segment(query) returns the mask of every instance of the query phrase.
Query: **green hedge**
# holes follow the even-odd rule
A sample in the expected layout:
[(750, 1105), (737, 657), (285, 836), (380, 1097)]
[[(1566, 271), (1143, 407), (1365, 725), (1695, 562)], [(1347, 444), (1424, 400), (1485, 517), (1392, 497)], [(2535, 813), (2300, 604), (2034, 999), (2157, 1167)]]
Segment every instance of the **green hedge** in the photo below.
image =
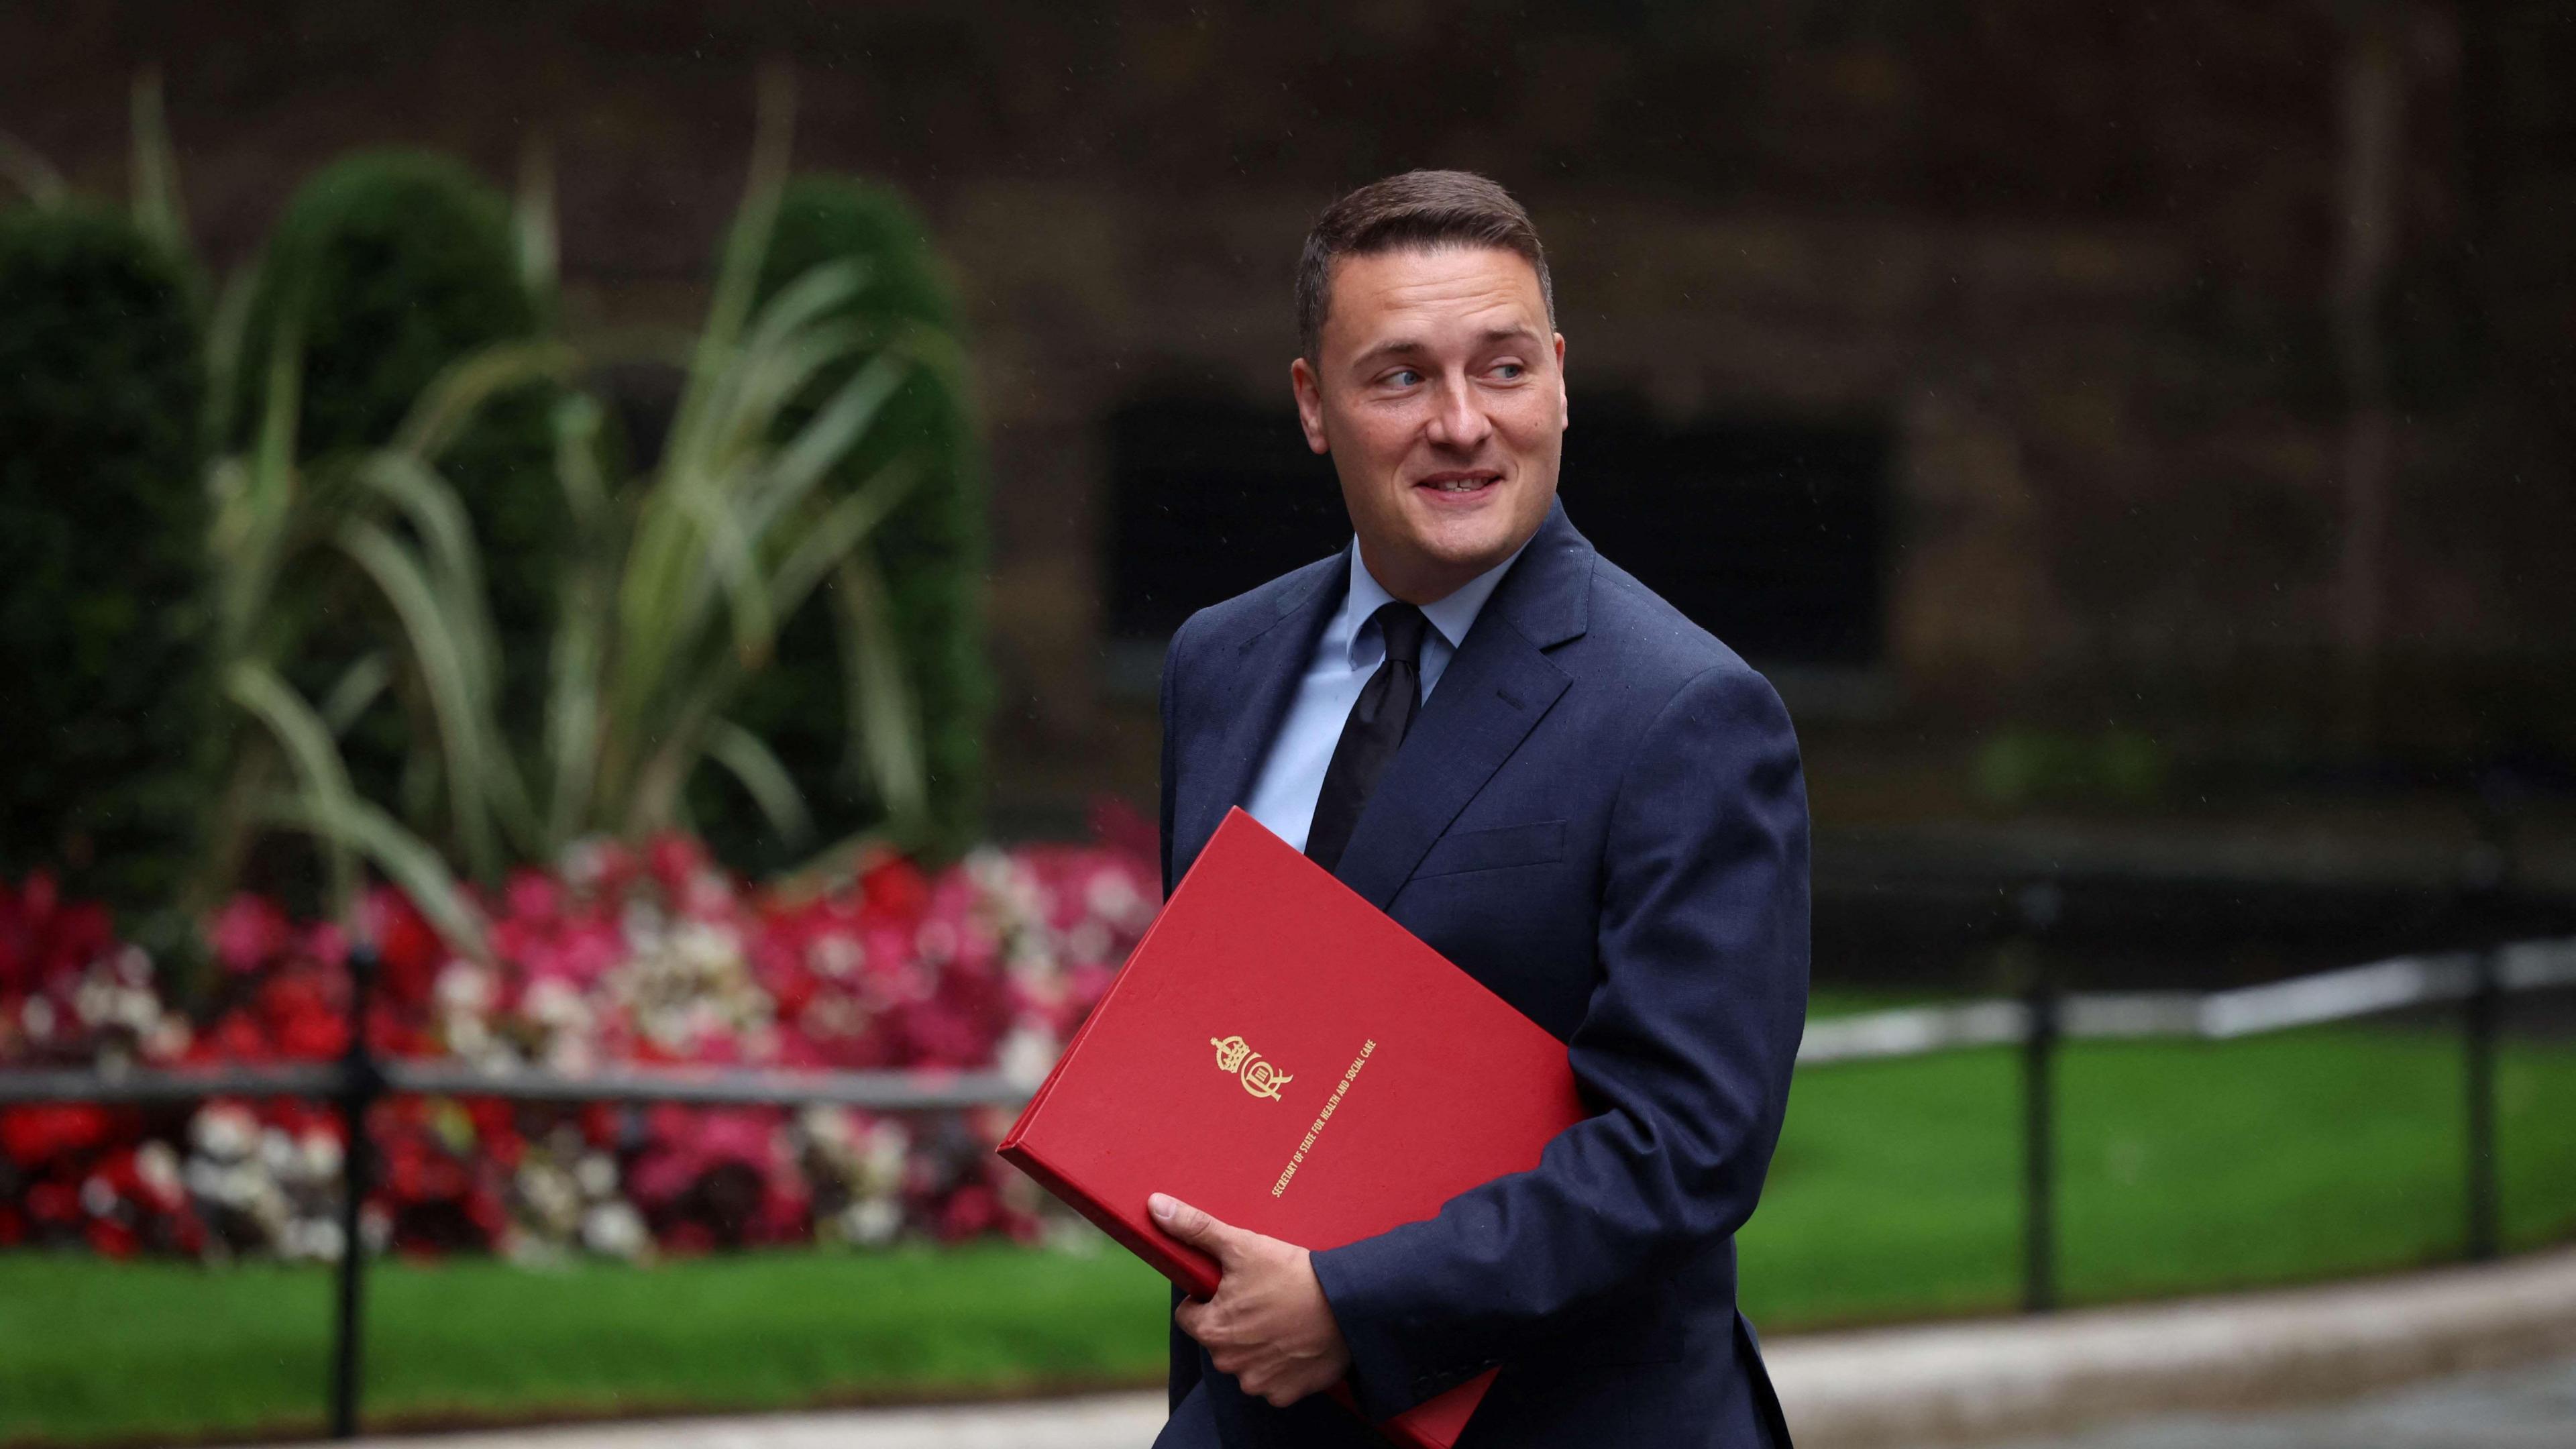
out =
[[(446, 158), (408, 153), (366, 153), (342, 159), (312, 177), (292, 199), (263, 255), (246, 321), (227, 433), (234, 447), (254, 438), (265, 402), (269, 360), (280, 328), (301, 320), (300, 455), (309, 463), (387, 442), (441, 370), (486, 345), (538, 336), (541, 310), (518, 274), (507, 203), (466, 168)], [(502, 646), (505, 720), (516, 738), (536, 738), (567, 521), (562, 494), (553, 477), (548, 390), (529, 386), (496, 399), (438, 461), (469, 507), (484, 558), (487, 591)], [(369, 645), (392, 638), (369, 589), (346, 569), (293, 584), (291, 613), (315, 631), (289, 653), (288, 677), (316, 700)], [(355, 726), (346, 749), (362, 792), (390, 801), (412, 730), (392, 704), (382, 702)]]
[[(983, 456), (971, 404), (948, 379), (916, 373), (838, 470), (842, 486), (853, 486), (901, 455), (912, 454), (926, 469), (917, 486), (875, 535), (874, 550), (923, 719), (934, 853), (961, 848), (980, 831), (985, 782), (984, 741), (992, 689), (983, 643), (981, 598), (985, 520)], [(803, 177), (788, 184), (761, 275), (758, 294), (764, 301), (819, 264), (856, 257), (867, 265), (867, 283), (845, 310), (882, 338), (914, 326), (956, 337), (961, 321), (952, 286), (917, 214), (890, 189), (835, 177)], [(808, 795), (818, 830), (827, 842), (873, 822), (879, 806), (848, 753), (840, 669), (828, 602), (817, 597), (783, 629), (775, 664), (752, 682), (732, 717), (768, 742)], [(774, 838), (729, 780), (698, 780), (690, 801), (695, 818), (727, 860), (763, 872), (792, 863), (799, 853)], [(817, 400), (865, 362), (861, 356), (818, 380)], [(810, 415), (810, 407), (791, 414), (790, 426)]]
[(204, 554), (207, 523), (204, 352), (187, 267), (118, 214), (73, 206), (0, 215), (0, 654), (8, 662), (0, 718), (0, 875), (15, 877), (38, 865), (63, 871), (72, 890), (107, 898), (136, 922), (167, 907), (193, 851), (210, 774)]

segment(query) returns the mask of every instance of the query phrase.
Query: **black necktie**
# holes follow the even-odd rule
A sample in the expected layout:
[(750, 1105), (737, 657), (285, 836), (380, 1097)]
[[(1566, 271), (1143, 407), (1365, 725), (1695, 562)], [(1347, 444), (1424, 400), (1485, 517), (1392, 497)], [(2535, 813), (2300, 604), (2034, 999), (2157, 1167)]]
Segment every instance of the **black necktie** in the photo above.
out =
[(1305, 854), (1329, 871), (1336, 868), (1374, 786), (1397, 751), (1419, 707), (1419, 660), (1429, 621), (1416, 606), (1396, 600), (1380, 607), (1374, 615), (1385, 641), (1385, 660), (1363, 687), (1340, 736), (1326, 771), (1306, 842)]

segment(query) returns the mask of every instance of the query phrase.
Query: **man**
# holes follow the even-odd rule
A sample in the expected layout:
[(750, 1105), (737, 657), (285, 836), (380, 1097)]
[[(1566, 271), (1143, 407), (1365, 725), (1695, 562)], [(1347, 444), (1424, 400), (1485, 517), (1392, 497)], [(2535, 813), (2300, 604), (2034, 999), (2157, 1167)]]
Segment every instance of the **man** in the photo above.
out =
[[(1166, 1229), (1216, 1256), (1224, 1277), (1214, 1299), (1176, 1304), (1171, 1418), (1160, 1445), (1363, 1445), (1374, 1438), (1320, 1391), (1346, 1376), (1368, 1415), (1384, 1420), (1493, 1366), (1502, 1371), (1459, 1445), (1785, 1446), (1788, 1438), (1736, 1295), (1735, 1231), (1753, 1211), (1783, 1115), (1808, 984), (1807, 820), (1797, 745), (1776, 694), (1739, 658), (1589, 546), (1555, 498), (1567, 396), (1545, 257), (1525, 212), (1498, 185), (1464, 172), (1413, 172), (1365, 186), (1329, 208), (1306, 241), (1296, 292), (1301, 351), (1290, 373), (1308, 446), (1334, 460), (1355, 545), (1192, 617), (1173, 639), (1163, 678), (1162, 836), (1167, 890), (1237, 804), (1565, 1042), (1592, 1116), (1551, 1141), (1539, 1166), (1454, 1197), (1435, 1218), (1322, 1252), (1237, 1229), (1159, 1193), (1148, 1204)], [(1678, 507), (1675, 527), (1724, 527)]]

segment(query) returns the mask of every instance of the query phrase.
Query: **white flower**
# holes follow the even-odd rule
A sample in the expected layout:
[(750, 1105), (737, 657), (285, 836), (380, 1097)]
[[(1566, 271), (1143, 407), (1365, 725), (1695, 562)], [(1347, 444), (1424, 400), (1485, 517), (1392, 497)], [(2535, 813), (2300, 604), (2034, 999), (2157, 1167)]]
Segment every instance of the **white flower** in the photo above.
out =
[(111, 1018), (140, 1037), (153, 1031), (163, 1018), (158, 998), (148, 989), (130, 987), (117, 992)]
[(1085, 918), (1067, 933), (1067, 951), (1074, 961), (1088, 963), (1105, 963), (1111, 951), (1112, 939), (1109, 929), (1101, 920)]
[(545, 977), (534, 982), (528, 987), (523, 1000), (523, 1010), (527, 1016), (554, 1031), (569, 1032), (587, 1029), (592, 1020), (591, 1008), (580, 992), (568, 982), (556, 977)]
[(580, 1188), (570, 1173), (544, 1163), (532, 1162), (523, 1165), (518, 1175), (517, 1185), (522, 1199), (544, 1227), (551, 1232), (559, 1233), (578, 1224), (583, 1204)]
[(877, 1123), (869, 1131), (862, 1163), (861, 1181), (875, 1191), (890, 1192), (902, 1182), (911, 1146), (909, 1132), (899, 1123), (889, 1120)]
[(257, 1153), (259, 1162), (270, 1174), (282, 1179), (294, 1174), (300, 1163), (300, 1156), (293, 1141), (282, 1129), (270, 1127), (261, 1130), (258, 1139)]
[(289, 1225), (286, 1235), (287, 1256), (305, 1258), (326, 1263), (336, 1263), (340, 1259), (345, 1241), (338, 1223), (328, 1218), (310, 1218)]
[(596, 1068), (597, 1056), (593, 1043), (586, 1037), (569, 1034), (554, 1036), (546, 1046), (542, 1062), (551, 1070), (568, 1075), (586, 1075)]
[(315, 1128), (306, 1132), (302, 1139), (300, 1168), (306, 1182), (319, 1182), (332, 1180), (339, 1174), (344, 1160), (342, 1145), (337, 1138), (326, 1131)]
[(164, 1141), (154, 1139), (144, 1142), (135, 1153), (135, 1165), (138, 1178), (156, 1197), (167, 1199), (179, 1193), (184, 1186), (179, 1158), (174, 1149)]
[(75, 1011), (84, 1024), (94, 1026), (112, 1019), (117, 1002), (118, 992), (114, 982), (94, 972), (84, 976), (74, 993)]
[(1093, 876), (1085, 892), (1085, 903), (1091, 915), (1112, 922), (1129, 922), (1150, 911), (1150, 905), (1125, 875), (1114, 870), (1101, 870)]
[(458, 1014), (449, 1016), (444, 1022), (442, 1033), (445, 1043), (453, 1054), (465, 1057), (483, 1057), (492, 1043), (491, 1034), (479, 1016)]
[(649, 1240), (642, 1219), (632, 1206), (622, 1201), (611, 1201), (592, 1208), (582, 1219), (580, 1234), (583, 1246), (591, 1252), (605, 1256), (631, 1259), (641, 1256)]
[(457, 958), (448, 962), (439, 972), (433, 989), (435, 1001), (449, 1013), (481, 1015), (489, 1011), (494, 998), (495, 990), (491, 974), (472, 962)]
[(880, 1245), (891, 1241), (900, 1229), (902, 1218), (900, 1207), (888, 1197), (874, 1197), (851, 1203), (840, 1215), (843, 1233), (851, 1242), (867, 1245)]
[(1014, 1028), (999, 1047), (997, 1066), (1003, 1077), (1016, 1086), (1031, 1089), (1041, 1083), (1054, 1066), (1059, 1054), (1058, 1046), (1050, 1035), (1025, 1023)]
[(145, 1036), (142, 1044), (144, 1055), (151, 1060), (171, 1060), (184, 1055), (194, 1036), (185, 1017), (173, 1013), (162, 1016)]
[(192, 1123), (191, 1136), (200, 1152), (220, 1162), (228, 1162), (246, 1157), (257, 1142), (258, 1124), (249, 1110), (237, 1104), (217, 1103), (201, 1109)]

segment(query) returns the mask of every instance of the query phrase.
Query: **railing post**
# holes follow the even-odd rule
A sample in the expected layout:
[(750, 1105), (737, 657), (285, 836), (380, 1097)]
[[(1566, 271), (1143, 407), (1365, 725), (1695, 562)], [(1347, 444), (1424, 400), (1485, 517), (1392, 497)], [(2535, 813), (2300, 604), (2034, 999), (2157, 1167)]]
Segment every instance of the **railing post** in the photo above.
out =
[(2471, 1261), (2493, 1260), (2500, 1252), (2500, 1195), (2497, 1160), (2497, 1097), (2495, 1062), (2503, 1002), (2498, 949), (2483, 943), (2473, 956), (2474, 977), (2464, 1010), (2466, 1225), (2466, 1252)]
[(2472, 943), (2471, 980), (2463, 1004), (2464, 1169), (2465, 1255), (2471, 1261), (2491, 1260), (2501, 1252), (2496, 1063), (2504, 1006), (2501, 971), (2507, 897), (2512, 876), (2511, 788), (2491, 783), (2481, 793), (2481, 840), (2462, 860), (2460, 899), (2465, 938)]
[(2026, 1312), (2047, 1312), (2056, 1305), (2055, 1259), (2054, 1062), (2060, 1030), (2060, 997), (2043, 941), (2056, 920), (2062, 903), (2061, 891), (2051, 882), (2026, 887), (2018, 901), (2026, 978), (2024, 985), (2027, 1025), (2021, 1057), (2023, 1098), (2024, 1231), (2023, 1304)]
[(365, 1126), (369, 1108), (382, 1089), (383, 1079), (371, 1051), (366, 1028), (377, 971), (373, 945), (361, 942), (349, 948), (349, 1039), (344, 1058), (339, 1104), (343, 1128), (342, 1196), (340, 1205), (341, 1255), (337, 1277), (337, 1311), (329, 1410), (331, 1437), (348, 1440), (357, 1436), (360, 1405), (363, 1283), (367, 1255), (361, 1227), (362, 1208), (371, 1177), (371, 1153)]

